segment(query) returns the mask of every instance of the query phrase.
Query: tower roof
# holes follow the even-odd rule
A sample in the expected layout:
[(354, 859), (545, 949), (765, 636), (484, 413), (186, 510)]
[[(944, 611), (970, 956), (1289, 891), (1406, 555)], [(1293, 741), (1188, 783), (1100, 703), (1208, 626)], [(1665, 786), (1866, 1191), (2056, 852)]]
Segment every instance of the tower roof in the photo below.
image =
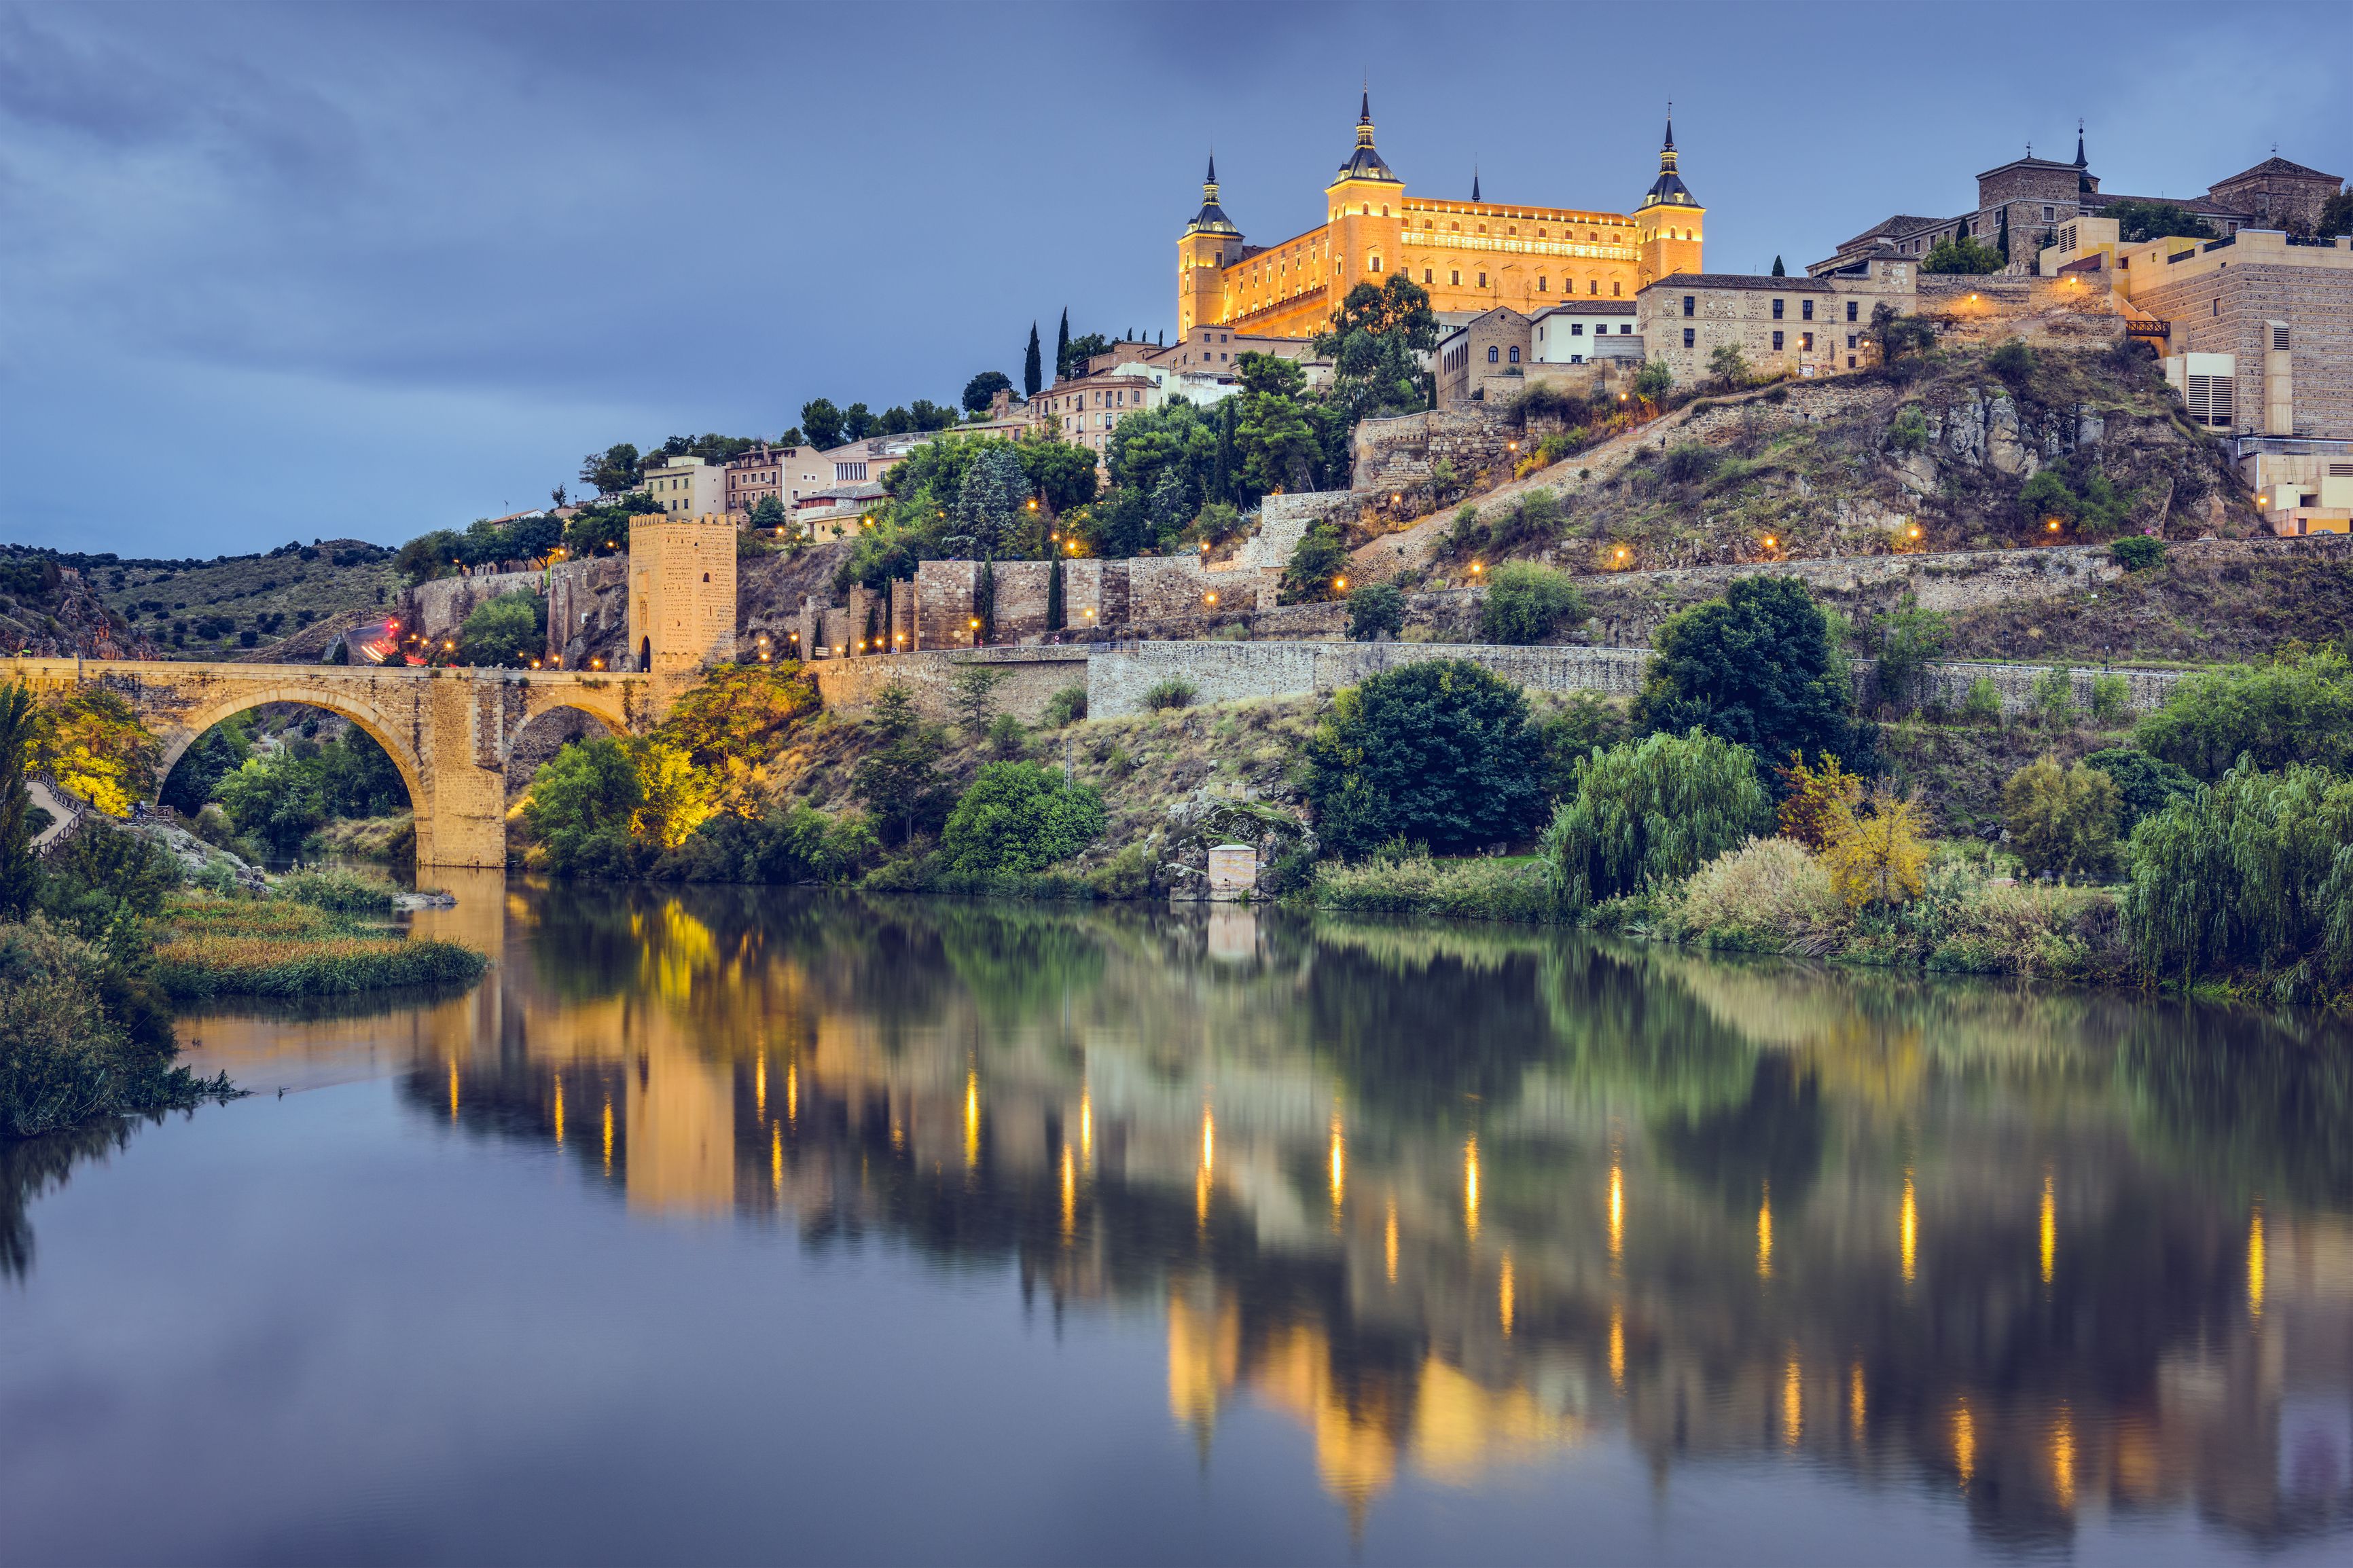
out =
[(1369, 89), (1364, 92), (1356, 131), (1356, 142), (1351, 156), (1340, 168), (1333, 184), (1353, 180), (1403, 184), (1382, 159), (1375, 146), (1373, 122), (1369, 113)]
[(1677, 154), (1672, 136), (1671, 114), (1667, 121), (1661, 156), (1661, 173), (1647, 194), (1641, 206), (1669, 205), (1698, 206), (1696, 199), (1681, 180), (1677, 172)]
[(1240, 235), (1240, 231), (1223, 212), (1219, 204), (1219, 187), (1213, 153), (1209, 155), (1207, 174), (1203, 187), (1203, 205), (1187, 226), (1187, 234), (1209, 233)]

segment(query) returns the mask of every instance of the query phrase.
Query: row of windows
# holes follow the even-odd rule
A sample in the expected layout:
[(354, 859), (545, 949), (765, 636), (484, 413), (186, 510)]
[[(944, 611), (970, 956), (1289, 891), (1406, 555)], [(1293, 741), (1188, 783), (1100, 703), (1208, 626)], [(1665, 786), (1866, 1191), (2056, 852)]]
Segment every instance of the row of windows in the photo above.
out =
[[(1685, 318), (1696, 317), (1696, 295), (1686, 294), (1682, 297), (1682, 313)], [(1777, 321), (1784, 319), (1785, 300), (1777, 297), (1771, 302), (1771, 318)], [(1850, 300), (1845, 302), (1845, 320), (1854, 321), (1859, 320), (1859, 301)], [(1815, 301), (1811, 300), (1801, 300), (1801, 319), (1807, 321), (1815, 320)]]
[[(1539, 275), (1535, 280), (1535, 293), (1549, 293), (1547, 275)], [(1461, 287), (1462, 274), (1460, 269), (1450, 269), (1450, 286)], [(1484, 270), (1476, 272), (1476, 287), (1484, 289), (1488, 286), (1488, 275)], [(1588, 279), (1588, 296), (1599, 296), (1599, 279)], [(1425, 286), (1433, 284), (1434, 269), (1424, 268), (1422, 281)], [(1622, 281), (1612, 281), (1611, 297), (1622, 297)], [(1564, 279), (1564, 294), (1574, 295), (1574, 279)], [(1378, 271), (1377, 257), (1373, 270)]]

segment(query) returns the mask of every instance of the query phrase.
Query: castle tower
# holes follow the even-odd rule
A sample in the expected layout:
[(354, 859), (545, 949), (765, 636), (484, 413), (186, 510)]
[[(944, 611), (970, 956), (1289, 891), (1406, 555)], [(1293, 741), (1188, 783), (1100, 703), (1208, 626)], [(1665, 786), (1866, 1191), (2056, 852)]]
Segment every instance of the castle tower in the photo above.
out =
[(1680, 178), (1670, 115), (1661, 155), (1661, 173), (1633, 216), (1641, 257), (1639, 288), (1676, 273), (1701, 272), (1704, 210)]
[(1212, 153), (1203, 187), (1203, 204), (1179, 239), (1179, 285), (1178, 308), (1180, 337), (1198, 322), (1212, 322), (1224, 319), (1222, 268), (1241, 258), (1244, 237), (1219, 205), (1219, 186)]
[(629, 533), (628, 658), (631, 668), (689, 681), (712, 664), (732, 661), (735, 644), (737, 530), (725, 516), (670, 514), (633, 517)]
[(1401, 264), (1404, 184), (1377, 152), (1367, 89), (1362, 99), (1355, 149), (1327, 188), (1327, 221), (1332, 245), (1334, 272), (1327, 281), (1335, 310), (1357, 282), (1383, 283)]

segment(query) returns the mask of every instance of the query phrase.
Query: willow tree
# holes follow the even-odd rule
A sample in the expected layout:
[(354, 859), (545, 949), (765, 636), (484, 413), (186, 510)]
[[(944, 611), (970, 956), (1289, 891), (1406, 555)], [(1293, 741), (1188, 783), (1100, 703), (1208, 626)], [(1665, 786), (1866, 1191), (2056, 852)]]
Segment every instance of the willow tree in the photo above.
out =
[(1544, 837), (1543, 855), (1566, 909), (1576, 911), (1596, 901), (1685, 878), (1715, 857), (1773, 828), (1773, 806), (1747, 749), (1695, 728), (1683, 737), (1660, 733), (1590, 754), (1576, 767), (1574, 795), (1560, 806)]

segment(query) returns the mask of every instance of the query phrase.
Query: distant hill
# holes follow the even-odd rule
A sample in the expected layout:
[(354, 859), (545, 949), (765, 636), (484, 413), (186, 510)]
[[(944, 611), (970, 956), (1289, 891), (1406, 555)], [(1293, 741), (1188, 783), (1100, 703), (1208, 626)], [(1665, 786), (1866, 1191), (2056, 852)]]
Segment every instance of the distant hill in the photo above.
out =
[[(201, 559), (151, 559), (0, 547), (0, 583), (15, 578), (29, 586), (43, 563), (77, 573), (105, 610), (121, 641), (153, 644), (157, 657), (185, 659), (263, 658), (298, 632), (343, 614), (389, 605), (402, 590), (390, 548), (347, 539), (288, 544), (265, 553)], [(13, 616), (19, 642), (42, 641), (54, 610), (27, 595)], [(304, 638), (301, 657), (316, 658), (315, 638)], [(0, 623), (10, 621), (12, 612), (0, 607)], [(10, 626), (0, 624), (0, 638), (9, 636)]]

